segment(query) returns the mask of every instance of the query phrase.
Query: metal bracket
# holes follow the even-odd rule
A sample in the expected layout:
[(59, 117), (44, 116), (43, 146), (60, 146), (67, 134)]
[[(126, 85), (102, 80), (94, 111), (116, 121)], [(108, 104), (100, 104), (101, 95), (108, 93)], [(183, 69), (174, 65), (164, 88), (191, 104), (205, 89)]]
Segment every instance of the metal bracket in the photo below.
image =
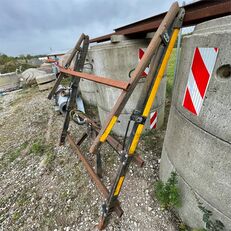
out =
[(121, 151), (120, 160), (122, 163), (126, 161), (128, 157), (128, 155), (126, 151)]
[(181, 8), (174, 22), (173, 27), (174, 28), (179, 28), (179, 30), (182, 26), (185, 14), (185, 9), (183, 8)]
[(147, 117), (142, 116), (140, 111), (136, 110), (135, 109), (130, 117), (130, 120), (134, 121), (139, 124), (145, 124)]
[(164, 32), (161, 36), (162, 40), (165, 45), (169, 45), (168, 44), (170, 40), (170, 37), (168, 33), (169, 32)]

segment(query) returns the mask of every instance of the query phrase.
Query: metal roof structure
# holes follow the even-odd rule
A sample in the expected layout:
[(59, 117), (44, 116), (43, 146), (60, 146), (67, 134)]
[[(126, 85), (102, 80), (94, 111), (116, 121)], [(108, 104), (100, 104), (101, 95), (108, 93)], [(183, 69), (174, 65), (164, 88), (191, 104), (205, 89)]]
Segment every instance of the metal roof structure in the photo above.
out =
[[(231, 0), (202, 0), (184, 6), (186, 12), (183, 24), (184, 27), (193, 26), (199, 23), (213, 19), (229, 15), (231, 14)], [(94, 38), (90, 40), (91, 43), (96, 42), (98, 43), (110, 40), (112, 35), (123, 35), (131, 37), (145, 37), (146, 33), (156, 31), (162, 20), (167, 12), (165, 12), (158, 15), (153, 16), (140, 21), (139, 21), (114, 29), (114, 32), (109, 34)]]

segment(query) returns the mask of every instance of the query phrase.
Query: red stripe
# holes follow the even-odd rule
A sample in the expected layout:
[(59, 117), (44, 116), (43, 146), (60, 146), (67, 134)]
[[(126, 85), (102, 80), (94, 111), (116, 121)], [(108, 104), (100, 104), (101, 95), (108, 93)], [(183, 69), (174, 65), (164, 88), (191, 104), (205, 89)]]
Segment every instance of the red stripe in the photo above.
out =
[[(139, 48), (139, 60), (141, 60), (144, 54), (145, 53), (143, 49)], [(148, 74), (144, 71), (141, 75), (141, 77), (146, 77), (147, 75)]]
[(143, 56), (144, 55), (144, 51), (141, 49), (139, 49), (139, 58), (140, 60)]
[(156, 124), (152, 127), (155, 128), (157, 127), (157, 123), (154, 123)]
[(209, 72), (208, 72), (206, 67), (204, 63), (198, 48), (195, 49), (195, 50), (193, 62), (192, 67), (192, 72), (197, 85), (197, 86), (202, 98), (204, 98), (205, 91), (209, 80)]
[(197, 114), (192, 101), (188, 88), (187, 87), (186, 92), (183, 104), (184, 107), (194, 114), (197, 115)]
[(156, 118), (157, 116), (157, 112), (154, 112), (154, 113), (150, 119), (150, 126)]
[(219, 51), (218, 50), (218, 48), (214, 48), (215, 52)]

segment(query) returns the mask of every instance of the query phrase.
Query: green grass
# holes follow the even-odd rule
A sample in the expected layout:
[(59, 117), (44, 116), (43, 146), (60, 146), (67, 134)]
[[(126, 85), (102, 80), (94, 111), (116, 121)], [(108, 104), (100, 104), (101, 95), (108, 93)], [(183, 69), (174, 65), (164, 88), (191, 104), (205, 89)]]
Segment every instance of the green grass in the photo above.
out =
[(12, 217), (13, 221), (17, 221), (22, 215), (20, 211), (17, 211), (13, 213)]
[(167, 94), (168, 95), (166, 96), (171, 98), (172, 94), (174, 79), (174, 72), (176, 60), (176, 53), (177, 49), (175, 48), (174, 48), (170, 57), (170, 59), (168, 63), (167, 72), (167, 86), (166, 90)]
[(9, 155), (7, 155), (8, 157), (9, 162), (12, 162), (20, 156), (22, 150), (26, 149), (26, 148), (28, 144), (27, 142), (24, 142), (20, 147), (13, 151), (7, 154)]
[(45, 150), (45, 146), (41, 140), (37, 140), (31, 145), (30, 152), (31, 153), (32, 153), (36, 155), (41, 155), (43, 154)]
[(55, 160), (55, 156), (56, 157), (54, 152), (52, 151), (54, 150), (48, 150), (47, 154), (46, 152), (45, 164), (47, 168), (51, 170), (52, 165), (54, 160)]

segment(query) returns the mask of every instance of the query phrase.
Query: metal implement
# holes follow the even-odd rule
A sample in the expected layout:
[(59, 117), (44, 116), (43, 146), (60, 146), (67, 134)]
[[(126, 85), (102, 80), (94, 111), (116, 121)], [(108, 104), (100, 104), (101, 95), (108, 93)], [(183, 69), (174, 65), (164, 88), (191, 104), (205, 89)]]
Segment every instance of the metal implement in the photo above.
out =
[[(88, 118), (85, 114), (77, 110), (74, 104), (76, 97), (78, 86), (80, 78), (86, 78), (85, 73), (81, 73), (84, 63), (89, 42), (88, 36), (84, 36), (79, 46), (78, 46), (74, 70), (68, 69), (64, 67), (59, 67), (61, 75), (67, 74), (72, 76), (70, 98), (67, 106), (67, 110), (60, 141), (60, 145), (64, 144), (66, 137), (72, 148), (84, 165), (87, 171), (99, 190), (105, 198), (105, 202), (102, 206), (102, 213), (98, 227), (101, 230), (105, 228), (113, 211), (120, 217), (123, 213), (118, 199), (129, 165), (133, 161), (139, 166), (143, 166), (144, 162), (140, 156), (135, 152), (143, 129), (145, 121), (149, 113), (161, 80), (171, 53), (175, 43), (184, 18), (184, 9), (180, 9), (177, 2), (174, 2), (151, 41), (146, 51), (131, 76), (129, 83), (125, 83), (111, 82), (105, 78), (89, 75), (92, 81), (122, 89), (121, 93), (105, 124), (100, 128), (97, 123)], [(150, 70), (145, 80), (146, 81), (140, 98), (135, 109), (130, 118), (129, 125), (132, 125), (132, 131), (127, 140), (125, 135), (123, 145), (110, 134), (110, 133), (120, 114), (132, 93), (135, 89), (145, 69), (150, 64)], [(103, 164), (101, 160), (101, 154), (98, 146), (107, 141), (119, 155), (120, 163), (110, 189), (108, 190), (101, 179), (103, 174)], [(92, 167), (81, 150), (80, 145), (89, 137), (93, 142), (89, 150), (89, 154), (95, 154), (95, 168)], [(68, 130), (70, 121), (87, 128), (81, 137), (75, 142), (73, 138)], [(78, 119), (85, 123), (78, 123)]]
[[(145, 120), (150, 112), (151, 106), (154, 100), (161, 80), (164, 74), (165, 69), (171, 53), (178, 36), (180, 26), (181, 26), (180, 22), (182, 23), (184, 15), (184, 11), (185, 10), (181, 9), (171, 29), (172, 31), (167, 32), (172, 35), (168, 45), (164, 48), (160, 46), (155, 59), (159, 59), (161, 54), (162, 54), (161, 62), (156, 70), (155, 69), (156, 66), (151, 65), (151, 70), (154, 71), (149, 74), (155, 80), (150, 82), (152, 83), (149, 85), (144, 87), (144, 91), (147, 90), (149, 94), (139, 102), (138, 107), (139, 110), (135, 111), (131, 117), (131, 120), (135, 121), (125, 150), (124, 155), (116, 175), (116, 178), (111, 188), (109, 197), (103, 207), (104, 208), (99, 226), (100, 229), (103, 229), (107, 223), (114, 205), (114, 201), (118, 199), (125, 177), (126, 173), (132, 159), (142, 132), (144, 125)], [(152, 62), (155, 63), (155, 60)]]

